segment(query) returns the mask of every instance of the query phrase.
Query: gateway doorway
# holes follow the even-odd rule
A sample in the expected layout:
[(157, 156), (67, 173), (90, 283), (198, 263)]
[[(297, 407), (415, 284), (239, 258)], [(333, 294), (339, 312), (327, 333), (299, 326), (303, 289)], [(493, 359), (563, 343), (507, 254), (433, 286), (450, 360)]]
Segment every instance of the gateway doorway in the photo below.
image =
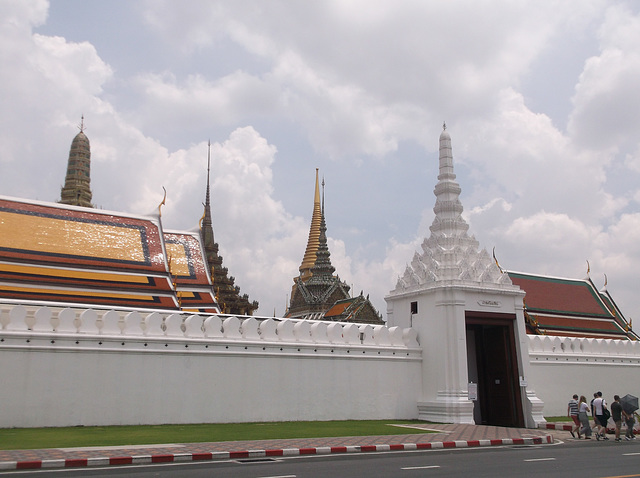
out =
[(474, 408), (474, 418), (477, 424), (512, 427), (524, 427), (524, 420), (519, 382), (518, 365), (516, 353), (514, 328), (515, 316), (504, 314), (484, 317), (479, 314), (466, 313), (466, 326), (468, 369), (469, 381), (478, 384), (478, 393)]

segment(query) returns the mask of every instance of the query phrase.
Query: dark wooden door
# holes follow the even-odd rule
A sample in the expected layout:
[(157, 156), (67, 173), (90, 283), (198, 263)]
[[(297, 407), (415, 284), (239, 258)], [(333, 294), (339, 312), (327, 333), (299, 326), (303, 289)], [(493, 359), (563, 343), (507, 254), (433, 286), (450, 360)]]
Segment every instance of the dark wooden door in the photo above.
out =
[(524, 425), (516, 359), (513, 326), (513, 321), (493, 321), (467, 320), (467, 328), (473, 331), (475, 341), (476, 359), (478, 379), (478, 398), (481, 409), (481, 419), (483, 424), (498, 426), (518, 427)]

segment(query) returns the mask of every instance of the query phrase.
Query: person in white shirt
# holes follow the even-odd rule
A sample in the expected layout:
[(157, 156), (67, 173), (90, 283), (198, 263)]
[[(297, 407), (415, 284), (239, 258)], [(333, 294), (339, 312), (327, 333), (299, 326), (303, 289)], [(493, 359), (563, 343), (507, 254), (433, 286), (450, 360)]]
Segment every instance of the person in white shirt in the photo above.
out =
[(592, 404), (592, 408), (595, 415), (596, 421), (596, 439), (598, 440), (601, 438), (605, 440), (609, 440), (606, 436), (607, 423), (608, 419), (605, 416), (605, 412), (607, 409), (606, 401), (602, 398), (602, 394), (599, 390), (597, 393), (597, 398), (595, 398)]

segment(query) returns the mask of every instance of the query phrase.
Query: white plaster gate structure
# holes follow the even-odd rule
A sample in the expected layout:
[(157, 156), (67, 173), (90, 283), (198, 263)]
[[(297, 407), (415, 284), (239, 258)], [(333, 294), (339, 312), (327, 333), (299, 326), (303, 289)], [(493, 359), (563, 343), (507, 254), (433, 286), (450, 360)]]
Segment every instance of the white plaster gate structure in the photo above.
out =
[(455, 178), (450, 136), (445, 127), (440, 137), (438, 182), (435, 187), (435, 219), (430, 227), (431, 235), (422, 242), (422, 253), (416, 253), (394, 289), (387, 297), (388, 326), (411, 327), (417, 331), (423, 352), (422, 371), (422, 395), (418, 402), (419, 419), (438, 422), (465, 423), (534, 427), (545, 421), (542, 415), (543, 403), (527, 385), (529, 370), (528, 344), (523, 311), (524, 291), (515, 286), (485, 249), (480, 250), (478, 240), (468, 234), (469, 226), (462, 217), (463, 207), (459, 199), (461, 189)]

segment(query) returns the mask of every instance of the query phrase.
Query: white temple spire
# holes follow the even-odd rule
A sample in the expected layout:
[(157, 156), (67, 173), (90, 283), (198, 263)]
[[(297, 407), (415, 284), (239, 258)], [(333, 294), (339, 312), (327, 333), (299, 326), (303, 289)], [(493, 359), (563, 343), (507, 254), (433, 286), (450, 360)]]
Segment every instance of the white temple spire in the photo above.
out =
[(417, 287), (430, 287), (441, 281), (478, 282), (500, 284), (511, 283), (507, 276), (502, 274), (499, 268), (485, 249), (480, 250), (478, 240), (468, 234), (469, 226), (462, 216), (463, 206), (460, 200), (461, 187), (456, 181), (454, 169), (451, 139), (445, 123), (439, 139), (439, 170), (438, 181), (434, 190), (436, 201), (433, 209), (435, 217), (430, 228), (430, 237), (425, 239), (422, 244), (423, 254), (416, 254), (402, 277), (398, 282), (395, 290)]

